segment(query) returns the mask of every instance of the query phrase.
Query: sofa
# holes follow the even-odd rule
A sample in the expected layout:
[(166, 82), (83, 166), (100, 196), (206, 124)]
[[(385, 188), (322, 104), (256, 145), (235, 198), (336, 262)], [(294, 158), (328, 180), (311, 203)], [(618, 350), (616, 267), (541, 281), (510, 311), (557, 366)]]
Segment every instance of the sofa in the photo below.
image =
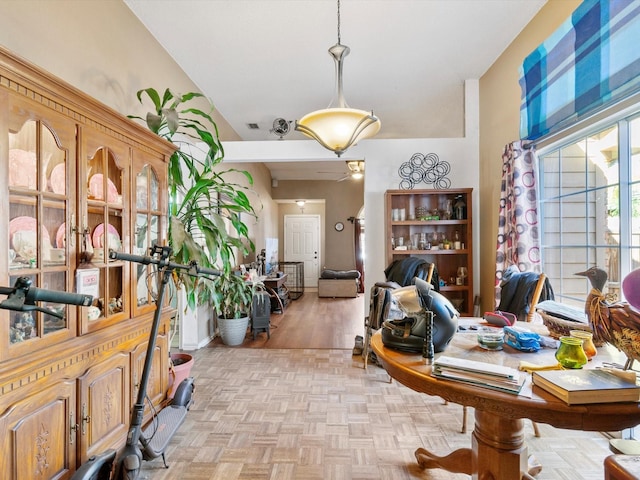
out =
[(318, 281), (318, 296), (321, 298), (353, 298), (358, 296), (360, 276), (360, 272), (353, 270), (340, 270), (324, 269)]

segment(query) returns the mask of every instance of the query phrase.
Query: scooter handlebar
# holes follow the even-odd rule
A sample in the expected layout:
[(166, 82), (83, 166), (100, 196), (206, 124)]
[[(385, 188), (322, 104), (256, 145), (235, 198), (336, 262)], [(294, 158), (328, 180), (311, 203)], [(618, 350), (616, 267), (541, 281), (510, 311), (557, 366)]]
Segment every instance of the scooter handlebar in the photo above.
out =
[(44, 302), (83, 306), (90, 306), (93, 301), (93, 296), (89, 295), (43, 289), (30, 286), (31, 281), (25, 277), (21, 277), (16, 282), (16, 287), (0, 287), (0, 294), (5, 295), (12, 295), (18, 290), (26, 291), (24, 300), (26, 304), (35, 304), (35, 302)]
[(160, 259), (153, 256), (147, 255), (145, 256), (125, 253), (112, 250), (109, 251), (109, 258), (113, 260), (119, 260), (137, 263), (145, 265), (153, 264), (162, 267), (167, 267), (172, 270), (187, 270), (189, 275), (196, 276), (200, 275), (219, 276), (222, 274), (219, 270), (208, 268), (198, 266), (195, 261), (187, 265), (170, 262), (161, 247), (153, 247), (150, 251), (157, 253), (162, 251), (163, 255)]

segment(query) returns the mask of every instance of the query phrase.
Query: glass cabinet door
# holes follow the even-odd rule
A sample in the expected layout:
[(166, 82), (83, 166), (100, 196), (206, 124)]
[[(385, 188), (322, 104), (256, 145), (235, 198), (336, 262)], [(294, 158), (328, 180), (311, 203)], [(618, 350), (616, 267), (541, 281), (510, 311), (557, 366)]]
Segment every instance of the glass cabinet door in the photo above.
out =
[[(8, 136), (9, 175), (7, 184), (9, 196), (8, 243), (8, 286), (14, 286), (19, 279), (32, 287), (61, 291), (73, 291), (73, 284), (70, 278), (70, 252), (73, 246), (67, 239), (69, 229), (65, 220), (73, 214), (69, 198), (73, 197), (68, 181), (72, 171), (75, 130), (63, 125), (55, 131), (39, 120), (28, 120), (21, 124), (10, 126)], [(40, 302), (39, 305), (51, 309), (53, 315), (32, 311), (2, 313), (9, 316), (7, 335), (10, 353), (17, 354), (23, 348), (33, 348), (33, 341), (58, 341), (75, 335), (75, 307)], [(2, 350), (1, 358), (5, 358), (6, 350)]]
[[(161, 187), (157, 172), (147, 163), (136, 175), (135, 188), (135, 229), (133, 239), (133, 253), (139, 255), (148, 255), (150, 247), (154, 245), (163, 245), (164, 239), (161, 233), (161, 223), (163, 219), (163, 213), (160, 209), (161, 202), (159, 196)], [(158, 278), (155, 267), (151, 265), (146, 266), (138, 264), (132, 264), (133, 279), (135, 292), (134, 309), (134, 315), (140, 314), (145, 311), (154, 309), (158, 290)]]
[(125, 295), (128, 273), (121, 263), (109, 260), (109, 250), (122, 251), (124, 242), (128, 235), (128, 214), (123, 205), (127, 197), (125, 188), (128, 183), (129, 148), (125, 145), (119, 145), (109, 138), (109, 147), (105, 147), (107, 141), (92, 133), (84, 136), (85, 141), (81, 155), (86, 161), (79, 167), (83, 170), (81, 190), (86, 193), (86, 203), (80, 228), (79, 262), (77, 276), (78, 290), (89, 294), (93, 288), (95, 299), (93, 306), (84, 313), (81, 324), (83, 334), (120, 321), (129, 317), (128, 300)]

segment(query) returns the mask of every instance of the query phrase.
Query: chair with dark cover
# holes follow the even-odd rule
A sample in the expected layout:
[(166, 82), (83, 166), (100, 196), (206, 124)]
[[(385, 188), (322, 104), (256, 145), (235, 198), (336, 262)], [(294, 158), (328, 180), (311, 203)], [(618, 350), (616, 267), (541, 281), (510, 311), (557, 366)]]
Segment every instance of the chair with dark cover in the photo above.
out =
[(432, 284), (433, 290), (439, 292), (440, 287), (439, 282), (439, 276), (435, 264), (430, 263), (423, 259), (409, 256), (392, 262), (384, 271), (387, 281), (395, 282), (401, 286), (413, 285), (415, 276)]
[(535, 307), (539, 301), (554, 300), (554, 293), (549, 281), (544, 273), (524, 272), (520, 272), (517, 266), (512, 265), (505, 270), (500, 286), (500, 300), (497, 310), (513, 313), (517, 316), (518, 321), (533, 321), (535, 314)]

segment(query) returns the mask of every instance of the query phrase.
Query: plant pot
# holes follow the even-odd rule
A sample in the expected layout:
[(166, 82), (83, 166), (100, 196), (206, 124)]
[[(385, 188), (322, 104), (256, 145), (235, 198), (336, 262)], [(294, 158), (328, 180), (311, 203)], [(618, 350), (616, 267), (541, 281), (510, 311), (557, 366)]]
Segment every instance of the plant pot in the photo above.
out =
[(235, 318), (229, 319), (218, 316), (218, 326), (223, 343), (228, 346), (236, 346), (242, 344), (246, 335), (250, 317), (246, 316), (239, 318)]
[(169, 377), (167, 399), (172, 399), (178, 387), (183, 380), (189, 377), (191, 369), (194, 363), (193, 356), (185, 353), (174, 353), (170, 355), (174, 367), (169, 369)]

